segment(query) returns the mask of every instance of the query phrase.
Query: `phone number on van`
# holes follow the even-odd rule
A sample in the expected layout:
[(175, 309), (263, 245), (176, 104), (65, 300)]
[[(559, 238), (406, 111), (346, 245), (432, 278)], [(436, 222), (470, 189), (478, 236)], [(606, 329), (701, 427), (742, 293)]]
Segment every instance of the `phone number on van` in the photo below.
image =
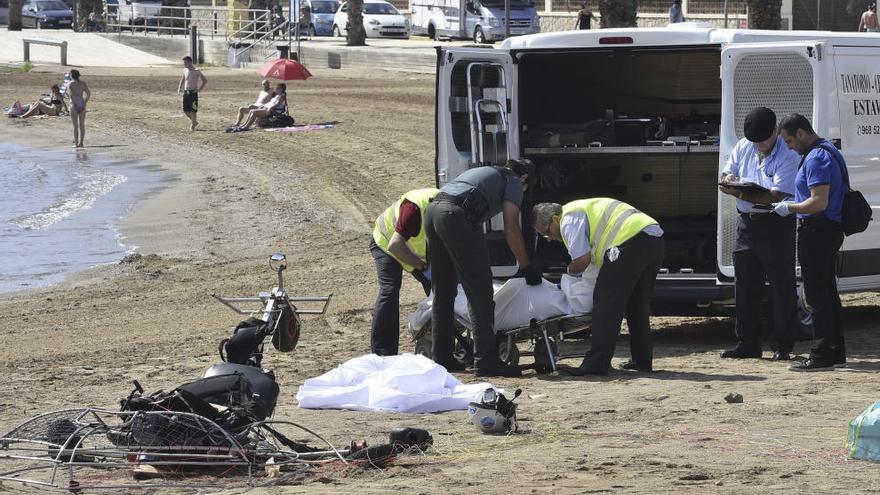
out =
[(880, 125), (858, 125), (856, 129), (856, 135), (880, 135)]

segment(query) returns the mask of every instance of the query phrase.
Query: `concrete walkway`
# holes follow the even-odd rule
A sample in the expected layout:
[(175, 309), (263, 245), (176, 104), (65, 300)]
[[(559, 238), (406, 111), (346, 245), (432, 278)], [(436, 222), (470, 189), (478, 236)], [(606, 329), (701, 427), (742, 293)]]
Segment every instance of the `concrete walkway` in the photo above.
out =
[[(172, 64), (169, 60), (125, 45), (92, 33), (79, 33), (68, 30), (46, 30), (26, 29), (20, 32), (11, 32), (5, 29), (0, 29), (0, 63), (19, 63), (23, 61), (23, 38), (34, 38), (49, 39), (68, 42), (68, 64), (72, 66), (99, 67), (145, 67)], [(34, 64), (60, 64), (60, 48), (52, 46), (31, 45), (31, 59)]]

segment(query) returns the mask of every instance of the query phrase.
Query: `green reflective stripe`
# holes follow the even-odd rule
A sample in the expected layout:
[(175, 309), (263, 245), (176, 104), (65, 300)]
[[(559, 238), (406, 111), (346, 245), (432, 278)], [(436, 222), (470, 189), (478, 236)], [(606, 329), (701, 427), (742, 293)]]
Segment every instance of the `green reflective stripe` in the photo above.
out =
[(624, 222), (631, 216), (639, 212), (636, 208), (631, 208), (626, 210), (618, 216), (613, 226), (607, 236), (604, 237), (601, 242), (601, 249), (597, 249), (596, 252), (599, 258), (603, 260), (605, 251), (610, 247), (609, 245), (616, 237), (623, 226)]

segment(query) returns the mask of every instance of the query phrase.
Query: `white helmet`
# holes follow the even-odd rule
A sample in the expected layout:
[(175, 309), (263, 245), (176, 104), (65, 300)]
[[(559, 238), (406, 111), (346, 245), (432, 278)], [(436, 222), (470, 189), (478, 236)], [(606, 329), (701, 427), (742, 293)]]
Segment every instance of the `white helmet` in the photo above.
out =
[(505, 396), (492, 388), (488, 388), (479, 395), (479, 402), (470, 402), (468, 408), (468, 416), (471, 423), (484, 433), (507, 433), (511, 431), (517, 431), (516, 411), (517, 405), (513, 402), (521, 393), (521, 389), (515, 390), (514, 400), (507, 400)]

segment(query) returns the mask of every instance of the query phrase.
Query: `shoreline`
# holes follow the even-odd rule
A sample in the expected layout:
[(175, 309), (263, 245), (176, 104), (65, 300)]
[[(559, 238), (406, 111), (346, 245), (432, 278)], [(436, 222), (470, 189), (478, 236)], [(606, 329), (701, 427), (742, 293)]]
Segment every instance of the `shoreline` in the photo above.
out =
[[(73, 154), (86, 152), (90, 157), (97, 158), (98, 167), (111, 170), (117, 166), (145, 168), (144, 173), (156, 173), (163, 174), (149, 186), (128, 201), (121, 216), (111, 222), (118, 245), (124, 251), (119, 259), (62, 273), (63, 280), (46, 284), (0, 292), (0, 300), (9, 300), (32, 296), (98, 281), (104, 282), (116, 272), (115, 267), (132, 254), (157, 254), (150, 248), (155, 248), (149, 235), (142, 226), (145, 222), (154, 222), (160, 219), (163, 204), (168, 204), (167, 195), (173, 195), (176, 187), (185, 181), (185, 174), (171, 163), (158, 161), (148, 156), (144, 156), (133, 150), (125, 150), (126, 144), (97, 144), (79, 150), (62, 146), (46, 146), (47, 142), (60, 142), (70, 137), (70, 120), (66, 117), (57, 118), (50, 117), (41, 119), (39, 136), (30, 131), (34, 124), (22, 125), (5, 125), (3, 141), (33, 149), (61, 152), (68, 151)], [(57, 127), (60, 122), (52, 122), (52, 126), (42, 125), (48, 119), (64, 122), (62, 127), (67, 127), (67, 134)], [(153, 213), (144, 213), (145, 209)]]

